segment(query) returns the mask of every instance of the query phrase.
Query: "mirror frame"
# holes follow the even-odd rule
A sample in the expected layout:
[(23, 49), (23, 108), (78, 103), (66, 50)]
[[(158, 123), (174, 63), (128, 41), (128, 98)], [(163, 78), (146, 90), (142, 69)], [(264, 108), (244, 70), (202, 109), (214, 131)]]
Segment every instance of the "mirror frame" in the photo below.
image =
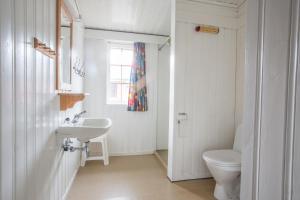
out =
[[(64, 2), (64, 0), (57, 0), (56, 5), (56, 90), (63, 91), (71, 91), (72, 81), (72, 55), (73, 35), (73, 18), (71, 13), (67, 6)], [(61, 54), (60, 56), (61, 44), (61, 39), (60, 41), (61, 35), (61, 13), (63, 10), (71, 22), (70, 25), (70, 74), (70, 84), (68, 83), (64, 83), (61, 77), (62, 66), (60, 66), (60, 62)]]

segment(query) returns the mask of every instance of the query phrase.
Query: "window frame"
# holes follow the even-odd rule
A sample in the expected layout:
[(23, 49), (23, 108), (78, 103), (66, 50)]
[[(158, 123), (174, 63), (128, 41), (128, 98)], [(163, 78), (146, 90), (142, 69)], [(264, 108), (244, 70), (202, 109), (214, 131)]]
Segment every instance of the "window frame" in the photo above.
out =
[(128, 67), (128, 65), (122, 65), (111, 64), (110, 55), (111, 57), (111, 49), (115, 48), (118, 49), (132, 50), (132, 53), (134, 49), (133, 47), (133, 43), (126, 42), (122, 42), (108, 41), (107, 44), (107, 66), (106, 85), (106, 104), (109, 105), (123, 106), (127, 106), (128, 102), (129, 101), (123, 102), (123, 90), (121, 87), (121, 99), (120, 99), (117, 101), (112, 100), (111, 95), (111, 85), (112, 83), (110, 79), (111, 70), (111, 66), (120, 66), (121, 68), (121, 83), (116, 83), (114, 84), (121, 85), (122, 88), (124, 84), (129, 86), (130, 82), (126, 83), (123, 83), (122, 72), (122, 68), (124, 67)]

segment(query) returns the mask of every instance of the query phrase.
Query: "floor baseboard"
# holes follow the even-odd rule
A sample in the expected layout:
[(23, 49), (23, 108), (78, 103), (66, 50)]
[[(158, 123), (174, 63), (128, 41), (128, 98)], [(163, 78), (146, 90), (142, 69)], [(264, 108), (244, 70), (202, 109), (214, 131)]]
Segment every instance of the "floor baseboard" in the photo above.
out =
[(167, 165), (161, 157), (157, 152), (156, 150), (154, 153), (154, 154), (163, 166), (167, 171)]
[(150, 155), (155, 153), (155, 151), (145, 151), (141, 152), (133, 152), (127, 153), (129, 152), (119, 153), (109, 153), (109, 156), (127, 156), (142, 155)]

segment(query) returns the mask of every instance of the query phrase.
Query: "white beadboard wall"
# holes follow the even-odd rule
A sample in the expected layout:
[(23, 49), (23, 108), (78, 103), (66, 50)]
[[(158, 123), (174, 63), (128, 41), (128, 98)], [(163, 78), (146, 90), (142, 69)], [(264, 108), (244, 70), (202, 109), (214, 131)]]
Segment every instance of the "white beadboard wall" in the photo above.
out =
[[(173, 5), (174, 15), (172, 19), (171, 50), (171, 55), (174, 59), (171, 65), (170, 99), (175, 101), (170, 103), (170, 117), (171, 115), (169, 130), (169, 155), (168, 176), (172, 181), (209, 177), (211, 176), (201, 155), (207, 150), (232, 148), (234, 139), (236, 115), (236, 98), (242, 101), (242, 97), (236, 96), (242, 94), (242, 91), (236, 92), (237, 85), (241, 86), (240, 90), (243, 90), (242, 84), (243, 80), (238, 78), (237, 70), (238, 54), (238, 39), (239, 20), (237, 8), (231, 8), (191, 1), (179, 0), (174, 0)], [(202, 33), (196, 33), (194, 30), (195, 26), (201, 24), (214, 25), (220, 27), (220, 33), (217, 35)], [(188, 120), (181, 122), (179, 126), (177, 123), (177, 114), (180, 112), (187, 112)], [(243, 67), (241, 63), (240, 68)]]
[(161, 49), (158, 53), (158, 65), (157, 82), (158, 80), (157, 89), (158, 93), (157, 114), (157, 130), (156, 149), (159, 150), (163, 150), (168, 149), (168, 131), (169, 109), (169, 88), (170, 64), (170, 48), (168, 45)]
[(105, 40), (92, 38), (85, 38), (85, 58), (86, 68), (85, 91), (91, 94), (84, 102), (84, 107), (87, 111), (87, 117), (108, 117), (112, 119), (113, 124), (108, 136), (109, 155), (125, 155), (148, 154), (153, 153), (156, 148), (156, 134), (157, 100), (157, 82), (156, 78), (157, 74), (157, 66), (158, 48), (156, 44), (146, 44), (146, 59), (148, 103), (149, 109), (147, 112), (128, 112), (126, 105), (110, 105), (106, 104), (107, 56), (107, 44)]
[[(0, 77), (0, 103), (1, 107), (0, 116), (1, 129), (0, 140), (0, 200), (56, 200), (63, 199), (78, 168), (80, 155), (78, 152), (74, 153), (69, 153), (63, 152), (55, 137), (55, 130), (58, 126), (60, 122), (60, 118), (71, 114), (76, 111), (72, 108), (67, 112), (59, 112), (59, 99), (55, 91), (55, 61), (43, 55), (32, 48), (32, 42), (34, 35), (55, 49), (55, 18), (56, 8), (55, 1), (51, 0), (6, 0), (0, 2), (0, 44), (1, 48), (0, 55), (1, 68)], [(81, 109), (79, 104), (76, 109)]]
[(246, 27), (245, 29), (246, 23), (246, 10), (247, 2), (245, 1), (238, 9), (238, 19), (237, 40), (237, 53), (236, 74), (236, 98), (235, 119), (235, 123), (236, 129), (239, 124), (243, 123), (243, 117), (244, 95), (244, 90), (245, 84), (244, 85), (245, 78), (245, 74), (244, 76), (245, 70), (245, 49), (246, 31)]

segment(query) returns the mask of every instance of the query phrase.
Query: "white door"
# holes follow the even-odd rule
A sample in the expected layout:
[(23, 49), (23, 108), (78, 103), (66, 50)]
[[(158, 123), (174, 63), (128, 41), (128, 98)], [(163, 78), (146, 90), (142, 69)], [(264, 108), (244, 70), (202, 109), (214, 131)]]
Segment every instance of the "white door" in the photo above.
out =
[(244, 145), (242, 161), (242, 166), (241, 199), (246, 200), (300, 200), (300, 175), (299, 171), (300, 167), (300, 108), (300, 78), (299, 68), (300, 62), (299, 52), (300, 42), (300, 33), (299, 29), (300, 15), (300, 0), (252, 0), (247, 2), (247, 30), (245, 79), (246, 89), (246, 94), (244, 111)]
[(172, 139), (172, 153), (169, 171), (169, 176), (173, 181), (180, 180), (210, 177), (210, 175), (202, 158), (203, 152), (214, 149), (232, 148), (234, 135), (235, 90), (236, 46), (236, 31), (228, 29), (221, 28), (219, 34), (198, 33), (194, 31), (196, 25), (188, 23), (176, 22), (176, 29), (175, 66), (174, 105), (174, 131)]

